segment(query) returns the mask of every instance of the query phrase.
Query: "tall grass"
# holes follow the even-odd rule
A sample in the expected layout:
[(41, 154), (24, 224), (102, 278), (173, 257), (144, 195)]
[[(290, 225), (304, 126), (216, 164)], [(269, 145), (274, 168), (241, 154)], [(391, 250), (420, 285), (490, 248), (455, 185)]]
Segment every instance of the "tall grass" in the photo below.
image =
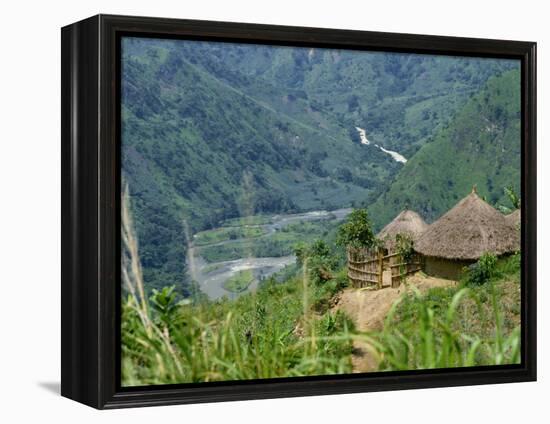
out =
[(515, 313), (505, 310), (503, 302), (504, 290), (514, 291), (513, 302), (519, 304), (519, 283), (513, 279), (517, 269), (507, 263), (500, 268), (507, 269), (511, 274), (490, 280), (483, 286), (440, 289), (433, 289), (424, 295), (414, 289), (395, 303), (388, 314), (382, 331), (358, 336), (360, 340), (370, 345), (371, 351), (379, 361), (380, 371), (445, 368), (487, 365), (515, 364), (520, 362), (520, 327), (514, 319), (503, 324), (503, 313)]
[(123, 258), (122, 277), (126, 288), (122, 308), (122, 382), (124, 386), (269, 378), (293, 376), (320, 375), (351, 372), (351, 323), (342, 313), (317, 315), (310, 305), (323, 300), (318, 289), (310, 283), (306, 266), (300, 277), (295, 277), (284, 283), (278, 283), (274, 280), (266, 281), (257, 292), (244, 295), (235, 300), (206, 301), (189, 304), (176, 302), (169, 289), (155, 292), (148, 300), (145, 294), (143, 277), (140, 264), (138, 246), (131, 218), (128, 192), (125, 188), (122, 204)]

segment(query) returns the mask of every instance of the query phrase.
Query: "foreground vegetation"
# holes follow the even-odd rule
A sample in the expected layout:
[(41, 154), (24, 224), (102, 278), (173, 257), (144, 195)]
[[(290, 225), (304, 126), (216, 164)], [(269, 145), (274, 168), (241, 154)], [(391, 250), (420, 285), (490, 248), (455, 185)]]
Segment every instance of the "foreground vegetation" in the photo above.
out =
[(173, 287), (153, 291), (150, 297), (146, 298), (137, 247), (127, 206), (127, 202), (123, 202), (123, 240), (126, 247), (123, 263), (123, 278), (127, 293), (122, 306), (122, 381), (125, 386), (248, 379), (350, 373), (351, 369), (351, 336), (354, 325), (342, 313), (330, 313), (328, 303), (335, 293), (342, 288), (346, 280), (341, 273), (328, 284), (313, 284), (309, 277), (309, 268), (304, 263), (301, 272), (281, 284), (274, 278), (267, 279), (255, 293), (246, 294), (233, 301), (226, 299), (214, 302), (200, 298), (191, 303), (179, 301)]
[(248, 294), (234, 301), (226, 300), (196, 305), (177, 305), (170, 289), (153, 295), (147, 316), (133, 297), (128, 297), (123, 307), (123, 385), (141, 385), (337, 374), (351, 373), (351, 341), (359, 339), (370, 343), (380, 362), (380, 370), (401, 370), (518, 363), (520, 353), (517, 301), (514, 286), (517, 282), (504, 280), (479, 288), (433, 289), (423, 297), (417, 294), (408, 296), (391, 311), (385, 329), (378, 333), (361, 334), (353, 331), (353, 323), (342, 313), (332, 313), (328, 307), (334, 292), (343, 288), (333, 279), (324, 287), (314, 287), (296, 278), (281, 284), (271, 280), (254, 294)]
[(124, 385), (140, 385), (269, 378), (275, 377), (338, 374), (351, 372), (351, 333), (354, 325), (342, 314), (328, 312), (320, 317), (310, 306), (323, 302), (324, 292), (305, 283), (299, 277), (282, 284), (269, 280), (256, 293), (244, 295), (233, 301), (226, 300), (188, 305), (178, 304), (172, 290), (168, 289), (155, 293), (146, 308), (131, 294), (124, 302), (122, 322), (123, 346), (122, 356)]
[(512, 258), (498, 264), (502, 273), (480, 286), (464, 284), (451, 288), (435, 288), (422, 295), (417, 292), (410, 293), (395, 304), (387, 318), (385, 327), (381, 332), (360, 333), (354, 330), (354, 324), (341, 312), (335, 313), (330, 310), (332, 297), (348, 284), (342, 271), (320, 285), (297, 276), (281, 284), (270, 278), (256, 292), (244, 295), (233, 301), (201, 302), (197, 304), (178, 304), (175, 294), (169, 289), (154, 293), (146, 307), (130, 294), (123, 304), (123, 385), (140, 385), (338, 374), (352, 373), (351, 358), (353, 340), (368, 342), (380, 363), (379, 369), (385, 371), (520, 363), (519, 304), (519, 269)]
[(461, 282), (457, 287), (443, 288), (433, 288), (423, 295), (414, 290), (396, 302), (387, 317), (383, 332), (365, 335), (368, 342), (372, 344), (380, 362), (380, 370), (401, 370), (456, 367), (483, 365), (515, 364), (520, 362), (520, 254), (493, 262), (480, 273), (480, 269), (485, 267), (486, 260), (483, 256), (479, 262), (470, 268)]
[[(126, 200), (123, 204), (123, 278), (126, 293), (122, 307), (122, 381), (124, 386), (221, 381), (352, 373), (353, 342), (359, 340), (369, 345), (382, 371), (506, 364), (520, 362), (519, 320), (520, 316), (520, 254), (499, 260), (487, 254), (466, 273), (464, 280), (457, 287), (432, 289), (422, 295), (413, 288), (393, 305), (382, 331), (364, 333), (356, 331), (353, 323), (343, 312), (333, 312), (333, 300), (348, 284), (345, 267), (341, 256), (322, 240), (296, 246), (297, 265), (282, 273), (284, 281), (280, 282), (275, 276), (263, 281), (256, 292), (244, 294), (235, 300), (210, 301), (200, 296), (179, 301), (173, 286), (153, 291), (150, 297), (146, 296), (138, 251)], [(363, 245), (375, 243), (365, 211), (354, 211), (335, 236), (338, 243), (357, 244), (361, 239)], [(250, 281), (251, 275), (244, 272), (228, 282), (232, 290), (239, 291)]]

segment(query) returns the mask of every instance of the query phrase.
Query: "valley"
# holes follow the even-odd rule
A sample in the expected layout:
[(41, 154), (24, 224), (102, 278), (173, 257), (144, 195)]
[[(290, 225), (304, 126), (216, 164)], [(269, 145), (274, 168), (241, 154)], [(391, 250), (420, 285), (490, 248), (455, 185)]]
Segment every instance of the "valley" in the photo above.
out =
[[(210, 264), (246, 259), (253, 248), (256, 257), (273, 258), (288, 256), (296, 239), (282, 231), (267, 238), (263, 228), (256, 228), (254, 235), (219, 229), (226, 223), (244, 216), (290, 215), (322, 210), (368, 207), (378, 230), (407, 204), (416, 208), (430, 222), (451, 205), (475, 177), (484, 181), (479, 190), (493, 201), (503, 198), (502, 187), (515, 177), (510, 145), (515, 141), (515, 130), (507, 127), (516, 114), (513, 95), (506, 107), (504, 96), (516, 77), (505, 76), (519, 72), (515, 61), (419, 55), (246, 45), (237, 44), (127, 38), (123, 43), (122, 96), (122, 176), (130, 191), (148, 290), (174, 284), (183, 297), (190, 296), (193, 278), (189, 269), (185, 223), (191, 234), (201, 234), (193, 244), (202, 251), (201, 258)], [(485, 132), (490, 149), (477, 151), (482, 145), (474, 134), (483, 123), (490, 130)], [(490, 98), (499, 104), (486, 105), (484, 90), (499, 90), (504, 94)], [(460, 152), (475, 152), (476, 163), (462, 160)], [(438, 186), (435, 198), (426, 199), (433, 186)], [(475, 168), (484, 169), (485, 176), (471, 172)], [(439, 163), (424, 159), (442, 155)], [(498, 164), (495, 169), (484, 165), (492, 161)], [(488, 81), (501, 81), (487, 88)], [(444, 179), (448, 169), (452, 178)], [(476, 123), (475, 131), (466, 129)], [(458, 151), (456, 164), (452, 154)]]
[[(257, 216), (243, 217), (237, 223), (233, 220), (225, 223), (220, 227), (193, 235), (193, 242), (187, 248), (189, 252), (187, 261), (194, 261), (190, 267), (192, 279), (198, 283), (201, 291), (213, 300), (225, 297), (232, 299), (249, 292), (255, 291), (262, 280), (282, 270), (286, 267), (295, 264), (296, 258), (293, 252), (293, 247), (296, 243), (312, 240), (317, 236), (321, 236), (325, 227), (339, 223), (350, 213), (351, 208), (328, 211), (311, 211), (306, 213), (292, 214), (279, 214), (271, 216)], [(233, 259), (229, 256), (221, 259), (229, 259), (210, 262), (200, 255), (205, 248), (217, 247), (222, 249), (226, 246), (232, 244), (245, 244), (246, 248), (241, 250), (243, 257)], [(280, 238), (278, 233), (286, 233), (286, 249), (273, 252), (266, 251), (265, 255), (278, 252), (279, 256), (256, 256), (259, 241), (267, 244)], [(197, 240), (201, 240), (205, 233), (214, 233), (222, 231), (227, 235), (228, 228), (242, 234), (255, 230), (254, 234), (260, 235), (237, 238), (218, 239), (209, 244), (197, 244)], [(239, 290), (228, 290), (225, 286), (227, 281), (239, 277), (248, 278)], [(309, 223), (317, 226), (310, 226), (309, 233), (304, 234), (303, 227)], [(299, 230), (291, 225), (300, 225)], [(230, 250), (224, 253), (231, 255), (232, 251)]]
[(522, 256), (519, 250), (521, 145), (520, 61), (497, 59), (147, 38), (122, 37), (121, 59), (122, 218), (121, 376), (124, 386), (212, 382), (511, 364), (520, 363), (521, 277)]

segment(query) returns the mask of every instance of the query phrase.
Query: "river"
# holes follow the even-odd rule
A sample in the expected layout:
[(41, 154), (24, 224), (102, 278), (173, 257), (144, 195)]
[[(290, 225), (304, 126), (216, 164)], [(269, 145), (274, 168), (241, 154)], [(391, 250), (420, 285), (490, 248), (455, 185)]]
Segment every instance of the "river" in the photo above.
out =
[[(199, 253), (200, 249), (191, 245), (188, 252), (188, 260), (193, 279), (198, 282), (201, 290), (211, 299), (218, 299), (226, 296), (231, 299), (236, 298), (242, 294), (256, 290), (260, 280), (280, 271), (285, 267), (295, 262), (295, 256), (291, 255), (279, 257), (249, 257), (213, 263), (208, 263)], [(287, 226), (297, 222), (322, 220), (339, 221), (343, 219), (352, 211), (348, 208), (329, 211), (313, 211), (296, 214), (282, 214), (271, 216), (271, 223), (256, 225), (264, 229), (265, 234), (260, 237), (266, 237)], [(225, 290), (222, 284), (229, 279), (244, 270), (251, 270), (254, 277), (253, 281), (245, 291), (236, 293)], [(219, 245), (238, 242), (245, 239), (235, 239), (214, 243)]]
[[(399, 162), (404, 164), (408, 161), (404, 156), (397, 152), (386, 149), (384, 147), (374, 143), (374, 146), (382, 151), (387, 154), (391, 156), (394, 161)], [(371, 141), (367, 137), (365, 129), (359, 127), (355, 127), (355, 128), (359, 134), (361, 144), (370, 145)]]

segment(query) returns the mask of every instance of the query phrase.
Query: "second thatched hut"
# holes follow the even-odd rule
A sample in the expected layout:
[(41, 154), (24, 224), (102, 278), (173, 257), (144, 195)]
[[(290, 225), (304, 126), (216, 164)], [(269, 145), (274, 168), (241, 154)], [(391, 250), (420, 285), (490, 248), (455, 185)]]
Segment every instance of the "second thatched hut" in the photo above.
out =
[(424, 221), (420, 215), (413, 211), (407, 209), (402, 211), (399, 215), (381, 230), (378, 235), (378, 239), (382, 241), (384, 248), (391, 252), (394, 250), (396, 242), (396, 236), (399, 234), (409, 236), (415, 243), (421, 235), (425, 232), (429, 225)]
[(498, 256), (519, 250), (520, 242), (519, 231), (498, 211), (478, 196), (474, 188), (471, 193), (429, 227), (415, 243), (415, 250), (426, 258), (424, 270), (428, 274), (450, 279), (459, 279), (465, 266), (469, 265), (476, 261), (485, 253), (489, 252)]

